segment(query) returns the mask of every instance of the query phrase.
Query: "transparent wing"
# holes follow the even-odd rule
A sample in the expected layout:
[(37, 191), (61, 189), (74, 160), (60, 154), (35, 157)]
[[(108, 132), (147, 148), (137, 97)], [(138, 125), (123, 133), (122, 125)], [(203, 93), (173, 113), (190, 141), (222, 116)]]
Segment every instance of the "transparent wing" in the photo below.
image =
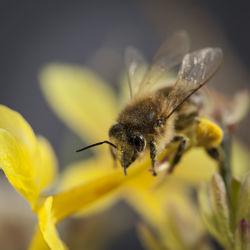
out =
[(130, 97), (132, 98), (134, 94), (138, 91), (139, 86), (141, 83), (143, 79), (148, 68), (148, 66), (144, 58), (139, 51), (132, 47), (130, 47), (126, 49), (125, 54), (125, 64), (127, 71), (128, 81), (130, 93)]
[(149, 90), (153, 88), (164, 76), (170, 69), (180, 64), (183, 58), (187, 53), (189, 49), (189, 39), (187, 33), (184, 31), (182, 31), (177, 33), (170, 38), (165, 41), (156, 54), (153, 59), (152, 63), (139, 86), (138, 90), (138, 94)]
[(205, 48), (200, 50), (187, 54), (184, 58), (180, 69), (178, 74), (176, 83), (174, 85), (173, 90), (169, 94), (167, 101), (168, 113), (167, 118), (184, 102), (194, 93), (204, 85), (215, 73), (220, 65), (222, 61), (223, 54), (221, 49), (217, 48)]

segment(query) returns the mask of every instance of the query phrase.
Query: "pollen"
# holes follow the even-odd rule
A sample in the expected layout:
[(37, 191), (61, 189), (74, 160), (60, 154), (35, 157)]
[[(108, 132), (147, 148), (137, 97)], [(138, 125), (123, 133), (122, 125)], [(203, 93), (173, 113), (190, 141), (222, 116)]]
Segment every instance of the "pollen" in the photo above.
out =
[(221, 128), (219, 126), (212, 122), (206, 119), (201, 119), (201, 120), (197, 127), (197, 137), (198, 145), (207, 148), (211, 148), (216, 147), (222, 142), (223, 136), (223, 132)]

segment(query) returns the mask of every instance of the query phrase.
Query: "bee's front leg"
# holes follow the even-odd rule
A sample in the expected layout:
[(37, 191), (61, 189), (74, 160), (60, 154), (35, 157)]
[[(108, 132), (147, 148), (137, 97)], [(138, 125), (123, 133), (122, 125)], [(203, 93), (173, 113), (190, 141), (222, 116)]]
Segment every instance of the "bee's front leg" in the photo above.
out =
[(167, 170), (167, 174), (168, 174), (172, 173), (175, 167), (179, 162), (182, 156), (186, 149), (187, 144), (187, 140), (188, 140), (185, 136), (179, 135), (181, 136), (175, 136), (173, 140), (174, 142), (178, 142), (179, 140), (179, 145), (177, 149), (177, 151), (170, 166)]
[(153, 176), (156, 176), (157, 174), (155, 170), (156, 156), (156, 146), (154, 141), (151, 141), (150, 144), (150, 154), (152, 165), (152, 170)]

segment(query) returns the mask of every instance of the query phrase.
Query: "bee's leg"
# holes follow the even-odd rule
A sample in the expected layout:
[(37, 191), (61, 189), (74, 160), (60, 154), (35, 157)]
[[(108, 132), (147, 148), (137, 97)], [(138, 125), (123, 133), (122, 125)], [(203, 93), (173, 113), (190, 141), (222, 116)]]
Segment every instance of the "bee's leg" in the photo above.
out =
[(219, 147), (210, 148), (206, 148), (206, 151), (210, 157), (217, 161), (218, 163), (220, 174), (223, 176), (225, 176), (226, 168), (224, 160), (224, 154), (222, 149), (219, 145)]
[(150, 154), (152, 165), (152, 170), (153, 176), (156, 176), (157, 174), (155, 170), (156, 154), (156, 146), (154, 141), (151, 141), (150, 144)]
[(186, 149), (187, 139), (186, 137), (182, 136), (175, 136), (173, 141), (175, 141), (173, 142), (179, 141), (180, 143), (177, 149), (177, 151), (170, 166), (167, 170), (167, 174), (168, 174), (172, 173), (175, 167), (179, 162), (182, 156)]
[(219, 158), (219, 152), (217, 148), (207, 148), (206, 151), (210, 157), (211, 157), (217, 161), (219, 161), (220, 156)]

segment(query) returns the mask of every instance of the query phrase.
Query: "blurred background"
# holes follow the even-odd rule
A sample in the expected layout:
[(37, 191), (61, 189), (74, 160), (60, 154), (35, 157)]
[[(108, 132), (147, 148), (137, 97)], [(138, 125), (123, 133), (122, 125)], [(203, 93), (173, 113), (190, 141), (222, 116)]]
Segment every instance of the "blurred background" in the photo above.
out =
[[(209, 84), (229, 95), (243, 88), (249, 89), (250, 79), (248, 71), (250, 64), (250, 35), (249, 31), (250, 19), (248, 1), (218, 0), (167, 0), (85, 1), (47, 0), (24, 1), (0, 0), (0, 28), (1, 32), (0, 47), (0, 103), (20, 112), (32, 126), (36, 133), (42, 134), (50, 140), (57, 154), (61, 167), (79, 157), (74, 154), (75, 145), (81, 145), (81, 141), (52, 113), (41, 93), (38, 81), (38, 74), (42, 67), (50, 62), (59, 62), (76, 63), (90, 67), (113, 85), (117, 86), (120, 75), (124, 69), (123, 54), (126, 47), (130, 45), (138, 48), (149, 60), (165, 38), (175, 32), (182, 29), (187, 30), (191, 38), (191, 50), (209, 46), (221, 47), (224, 52), (224, 61), (220, 70)], [(27, 246), (34, 223), (34, 218), (26, 218), (27, 204), (8, 186), (8, 195), (0, 189), (0, 245), (8, 249), (13, 249), (8, 241), (9, 235), (15, 233), (20, 240), (19, 249), (23, 249)], [(117, 242), (107, 245), (103, 249), (142, 249), (141, 245), (135, 234), (133, 226), (127, 225)], [(250, 142), (250, 135), (248, 131), (250, 120), (248, 115), (237, 132), (238, 136), (248, 146)], [(84, 227), (78, 224), (79, 238), (83, 235)], [(9, 210), (10, 204), (20, 211)], [(1, 186), (5, 187), (6, 182), (1, 179)], [(22, 230), (24, 219), (27, 229)], [(15, 218), (11, 225), (10, 217)], [(18, 214), (24, 212), (24, 217)], [(129, 217), (134, 217), (132, 212)]]

